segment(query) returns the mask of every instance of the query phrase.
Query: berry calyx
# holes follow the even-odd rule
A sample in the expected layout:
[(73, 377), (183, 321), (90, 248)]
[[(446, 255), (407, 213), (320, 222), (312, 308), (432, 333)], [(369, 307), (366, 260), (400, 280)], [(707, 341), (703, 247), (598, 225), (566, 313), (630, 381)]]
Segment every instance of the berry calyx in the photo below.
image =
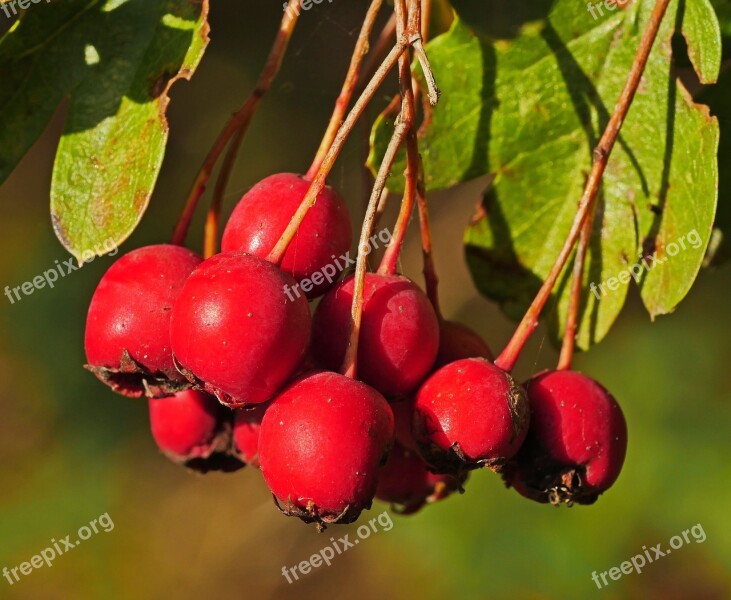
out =
[[(352, 227), (346, 205), (339, 193), (328, 185), (316, 197), (316, 202), (306, 215), (284, 255), (280, 266), (286, 272), (293, 276), (298, 283), (308, 280), (301, 288), (309, 299), (315, 298), (326, 292), (338, 278), (341, 270), (336, 268), (336, 260), (349, 251), (352, 241)], [(308, 180), (292, 173), (281, 173), (267, 177), (252, 187), (242, 198), (233, 211), (225, 228), (222, 240), (222, 252), (240, 251), (262, 258), (266, 258), (283, 233), (312, 183)]]
[(189, 383), (175, 368), (171, 348), (169, 329), (171, 310), (187, 278), (202, 259), (193, 252), (175, 245), (154, 245), (136, 249), (121, 257), (107, 270), (96, 288), (89, 307), (85, 333), (86, 368), (116, 392), (131, 397), (149, 396), (154, 397), (164, 396), (190, 387)]
[(232, 414), (213, 397), (200, 391), (189, 390), (164, 398), (149, 399), (149, 413), (152, 435), (159, 448), (169, 459), (190, 469), (204, 473), (211, 471), (233, 472), (246, 465), (232, 454)]
[(505, 471), (504, 476), (505, 482), (530, 499), (553, 504), (591, 504), (617, 480), (624, 461), (627, 444), (627, 427), (621, 408), (609, 392), (593, 379), (575, 371), (561, 370), (540, 373), (529, 380), (525, 385), (531, 409), (531, 425), (524, 446)]
[(265, 403), (256, 405), (248, 409), (239, 409), (235, 411), (233, 431), (234, 447), (236, 453), (246, 464), (259, 468), (258, 447), (261, 427), (261, 423), (269, 404)]
[(448, 475), (431, 473), (424, 462), (415, 451), (403, 448), (400, 444), (396, 443), (393, 448), (386, 463), (379, 472), (378, 485), (376, 496), (379, 500), (391, 503), (393, 510), (405, 515), (412, 514), (421, 509), (424, 505), (442, 500), (455, 491), (463, 491), (463, 485), (467, 477), (466, 471), (458, 478)]
[(491, 361), (495, 358), (490, 349), (478, 333), (466, 325), (454, 321), (440, 320), (440, 340), (438, 353), (435, 365), (435, 369), (458, 360), (468, 358), (484, 358)]
[(319, 372), (304, 377), (290, 386), (273, 401), (262, 421), (259, 444), (259, 460), (263, 476), (283, 512), (320, 525), (354, 522), (364, 508), (369, 508), (376, 490), (378, 469), (392, 442), (394, 423), (391, 407), (380, 394), (365, 384), (332, 372)]
[[(414, 390), (429, 373), (435, 361), (439, 342), (439, 327), (436, 315), (427, 297), (414, 282), (403, 276), (368, 273), (365, 278), (362, 319), (359, 342), (358, 378), (367, 383), (383, 394), (390, 396), (404, 395)], [(323, 298), (316, 311), (313, 322), (313, 352), (320, 363), (328, 369), (337, 370), (343, 363), (349, 336), (354, 280), (352, 276), (342, 281)]]
[(439, 473), (453, 474), (483, 466), (498, 470), (518, 451), (527, 433), (529, 422), (528, 404), (524, 391), (514, 381), (510, 375), (486, 359), (472, 358), (450, 363), (433, 374), (418, 390), (414, 409), (413, 434), (422, 456)]
[(285, 286), (294, 284), (294, 279), (267, 261), (241, 253), (225, 253), (213, 256), (195, 269), (186, 282), (172, 311), (170, 335), (174, 355), (187, 378), (218, 398), (221, 403), (233, 408), (264, 402), (273, 397), (297, 369), (305, 354), (309, 340), (311, 321), (307, 300), (303, 297), (289, 301), (282, 290)]

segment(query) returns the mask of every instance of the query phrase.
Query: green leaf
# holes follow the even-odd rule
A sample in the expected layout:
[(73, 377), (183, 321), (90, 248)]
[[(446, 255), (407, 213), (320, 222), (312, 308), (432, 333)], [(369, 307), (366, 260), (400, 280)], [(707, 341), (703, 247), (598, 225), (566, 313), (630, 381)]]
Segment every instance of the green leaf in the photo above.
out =
[[(536, 4), (545, 16), (515, 14), (515, 21), (497, 27), (489, 21), (490, 3), (455, 2), (458, 13), (467, 15), (471, 27), (459, 19), (448, 33), (428, 44), (429, 56), (443, 95), (420, 133), (428, 189), (446, 188), (483, 175), (492, 174), (492, 184), (465, 235), (467, 261), (480, 292), (500, 302), (507, 315), (520, 318), (545, 278), (567, 234), (592, 161), (592, 152), (621, 92), (654, 2), (638, 0), (623, 10), (607, 11), (596, 19), (569, 0)], [(676, 30), (684, 35), (691, 60), (702, 82), (716, 80), (721, 58), (720, 34), (713, 10), (706, 0), (672, 1), (604, 178), (585, 272), (578, 344), (584, 349), (604, 338), (624, 305), (634, 268), (643, 301), (652, 317), (671, 312), (688, 292), (702, 263), (716, 209), (718, 124), (705, 107), (695, 105), (682, 84), (671, 73), (671, 41)], [(569, 263), (548, 310), (554, 340), (558, 340), (566, 317)], [(374, 129), (372, 165), (377, 165), (391, 127), (382, 119)], [(658, 261), (646, 270), (641, 259), (655, 253)], [(400, 178), (393, 176), (389, 187), (399, 190)], [(393, 174), (403, 173), (403, 164), (396, 164)]]
[(682, 33), (686, 40), (691, 40), (688, 44), (688, 55), (702, 84), (713, 83), (717, 80), (721, 64), (722, 50), (722, 41), (720, 24), (710, 0), (690, 0), (685, 7), (682, 29)]
[(5, 110), (0, 132), (0, 181), (4, 180), (42, 131), (63, 99), (68, 98), (68, 115), (55, 160), (51, 190), (51, 212), (55, 231), (63, 245), (78, 258), (103, 253), (111, 243), (120, 244), (132, 233), (148, 205), (163, 158), (168, 131), (165, 113), (169, 102), (168, 91), (174, 80), (191, 77), (208, 43), (207, 1), (171, 0), (68, 0), (33, 6), (0, 42), (0, 100)]

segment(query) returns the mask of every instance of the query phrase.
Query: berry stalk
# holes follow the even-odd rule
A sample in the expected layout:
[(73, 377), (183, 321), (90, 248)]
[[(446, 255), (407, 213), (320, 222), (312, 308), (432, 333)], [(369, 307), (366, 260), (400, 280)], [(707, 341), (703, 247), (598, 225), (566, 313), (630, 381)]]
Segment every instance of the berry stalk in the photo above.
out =
[[(424, 43), (428, 42), (431, 7), (431, 0), (422, 0), (421, 5), (421, 35)], [(382, 111), (379, 118), (387, 119), (398, 114), (400, 104), (400, 100), (399, 96), (394, 96), (390, 103)], [(389, 195), (387, 188), (383, 194), (377, 210), (375, 223), (377, 224), (386, 208)], [(415, 106), (419, 96), (420, 88), (418, 82), (412, 75), (414, 102)], [(367, 184), (367, 189), (370, 189), (371, 183), (371, 173), (367, 166), (364, 165), (364, 177)], [(419, 166), (417, 172), (417, 195), (418, 193), (418, 175), (423, 175), (423, 165), (421, 165), (421, 158), (419, 158)], [(368, 134), (366, 132), (366, 156), (370, 150), (367, 138)], [(395, 13), (389, 23), (395, 29)], [(389, 33), (393, 36), (393, 28)], [(418, 152), (418, 137), (417, 138), (417, 154)], [(384, 28), (384, 34), (387, 32)], [(418, 136), (418, 132), (414, 132)]]
[(331, 147), (328, 151), (311, 183), (310, 187), (302, 202), (278, 242), (266, 258), (275, 264), (279, 264), (284, 254), (309, 210), (324, 187), (326, 179), (355, 125), (389, 73), (396, 65), (399, 57), (409, 46), (408, 38), (403, 35), (397, 42), (382, 63), (358, 99), (345, 120), (340, 127)]
[[(371, 79), (378, 67), (394, 44), (396, 32), (396, 25), (395, 14), (392, 13), (372, 47), (369, 58), (363, 68), (363, 80), (367, 81)], [(362, 91), (360, 84), (358, 91)]]
[(657, 0), (636, 54), (626, 82), (612, 115), (596, 148), (593, 153), (594, 159), (591, 171), (575, 217), (567, 237), (554, 264), (539, 291), (508, 344), (496, 360), (494, 364), (507, 371), (512, 370), (525, 344), (538, 325), (538, 319), (576, 243), (594, 200), (598, 193), (608, 160), (635, 95), (644, 71), (662, 21), (666, 13), (670, 0)]
[(579, 316), (584, 268), (594, 220), (595, 206), (590, 212), (583, 226), (574, 261), (567, 319), (557, 370), (567, 370), (571, 368), (575, 347)]
[[(404, 53), (399, 60), (399, 70), (400, 90), (402, 101), (401, 120), (410, 124), (406, 134), (407, 156), (407, 166), (405, 172), (405, 186), (400, 211), (395, 225), (391, 243), (388, 247), (377, 272), (386, 275), (394, 274), (397, 269), (397, 265), (415, 202), (418, 172), (419, 156), (415, 135), (414, 124), (416, 120), (412, 73), (409, 53)], [(410, 30), (420, 30), (420, 13), (417, 3), (410, 2), (409, 21), (408, 26)], [(397, 2), (397, 31), (403, 32), (405, 25), (399, 18), (401, 9)]]
[[(408, 98), (413, 99), (411, 81), (402, 77), (400, 83), (402, 98), (402, 110), (382, 161), (370, 197), (360, 236), (354, 282), (349, 339), (341, 371), (345, 376), (353, 378), (357, 377), (357, 358), (363, 307), (363, 296), (367, 264), (367, 252), (363, 250), (369, 248), (369, 239), (372, 232), (379, 203), (399, 150), (413, 130), (413, 115), (408, 106)], [(405, 6), (404, 0), (397, 0), (394, 4), (398, 39), (407, 38)], [(410, 59), (407, 51), (399, 55), (399, 66), (400, 76), (405, 76), (410, 72)]]
[[(394, 42), (396, 30), (395, 14), (392, 14), (373, 45), (369, 58), (363, 69), (363, 79), (367, 81), (371, 78), (377, 67), (381, 63), (389, 48), (391, 48)], [(367, 209), (368, 201), (373, 184), (373, 177), (367, 163), (370, 152), (370, 144), (371, 120), (366, 112), (366, 118), (361, 121), (363, 154), (362, 175), (363, 188), (365, 192), (363, 196), (363, 210)], [(374, 225), (378, 223), (380, 214), (378, 211)]]
[(207, 212), (204, 237), (204, 258), (209, 258), (218, 252), (218, 245), (220, 218), (220, 214), (226, 189), (245, 133), (245, 129), (241, 128), (237, 131), (229, 145), (216, 181), (212, 201)]
[(439, 281), (433, 256), (433, 250), (431, 226), (424, 177), (423, 166), (420, 156), (419, 161), (417, 183), (417, 205), (419, 218), (423, 260), (423, 272), (425, 283), (426, 293), (440, 321), (444, 321), (443, 320), (438, 294), (438, 289)]
[(305, 176), (307, 180), (315, 177), (336, 136), (345, 116), (358, 82), (364, 57), (369, 52), (369, 39), (379, 12), (384, 0), (372, 0), (359, 34), (346, 77), (324, 136), (321, 142), (313, 162)]
[(348, 345), (341, 372), (345, 376), (355, 378), (357, 373), (357, 362), (358, 342), (362, 318), (364, 285), (367, 268), (367, 253), (362, 250), (369, 247), (369, 240), (374, 224), (377, 207), (399, 149), (403, 144), (410, 128), (410, 123), (400, 120), (397, 125), (384, 155), (370, 198), (363, 223), (359, 243), (354, 280), (353, 303), (351, 311), (351, 328)]
[(289, 6), (285, 11), (276, 37), (267, 59), (265, 66), (260, 75), (255, 88), (245, 102), (232, 116), (224, 128), (219, 134), (197, 174), (184, 206), (183, 211), (175, 227), (171, 243), (177, 245), (183, 245), (199, 200), (203, 194), (217, 162), (229, 142), (239, 130), (245, 131), (252, 119), (261, 101), (269, 90), (278, 73), (298, 19), (299, 0), (289, 0)]

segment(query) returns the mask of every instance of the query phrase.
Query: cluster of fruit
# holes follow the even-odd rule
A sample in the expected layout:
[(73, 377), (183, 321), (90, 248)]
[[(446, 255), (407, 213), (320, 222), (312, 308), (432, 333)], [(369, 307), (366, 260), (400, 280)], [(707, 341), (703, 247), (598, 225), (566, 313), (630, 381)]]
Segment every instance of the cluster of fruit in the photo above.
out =
[[(498, 472), (522, 495), (546, 503), (591, 503), (618, 478), (626, 447), (626, 427), (619, 405), (605, 389), (584, 375), (569, 370), (540, 373), (522, 387), (493, 362), (489, 348), (472, 329), (443, 319), (422, 290), (405, 276), (377, 273), (366, 274), (356, 379), (340, 374), (350, 337), (354, 276), (335, 282), (313, 276), (351, 247), (352, 229), (343, 199), (330, 187), (323, 189), (278, 265), (266, 260), (311, 185), (292, 173), (268, 177), (248, 192), (234, 210), (222, 237), (222, 252), (205, 260), (179, 245), (159, 245), (137, 249), (118, 259), (101, 279), (89, 307), (85, 339), (88, 368), (115, 391), (131, 397), (148, 396), (152, 433), (161, 450), (175, 461), (202, 472), (212, 470), (233, 471), (247, 464), (259, 467), (281, 511), (321, 525), (353, 522), (376, 496), (408, 514), (463, 487), (469, 471), (484, 466)], [(306, 279), (316, 282), (305, 296), (284, 293)], [(312, 317), (308, 301), (323, 295)]]

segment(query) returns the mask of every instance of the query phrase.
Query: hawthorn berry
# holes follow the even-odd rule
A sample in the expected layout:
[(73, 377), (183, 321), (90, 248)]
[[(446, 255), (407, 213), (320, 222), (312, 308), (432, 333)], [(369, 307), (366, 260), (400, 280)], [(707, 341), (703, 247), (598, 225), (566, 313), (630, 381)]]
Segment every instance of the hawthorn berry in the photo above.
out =
[(463, 491), (462, 485), (466, 481), (467, 473), (462, 473), (459, 478), (448, 475), (431, 473), (424, 462), (415, 451), (402, 447), (399, 443), (395, 443), (385, 465), (380, 469), (376, 497), (380, 500), (391, 503), (402, 514), (412, 514), (420, 509), (426, 504), (435, 502), (445, 498), (455, 491)]
[(454, 361), (466, 358), (484, 358), (490, 360), (494, 359), (492, 352), (480, 335), (472, 329), (464, 324), (452, 321), (440, 320), (440, 340), (438, 353), (435, 365), (435, 370)]
[(298, 368), (306, 352), (310, 334), (311, 322), (308, 304), (304, 297), (288, 300), (283, 290), (285, 286), (294, 284), (294, 280), (270, 262), (237, 252), (215, 255), (202, 263), (188, 278), (173, 308), (170, 329), (173, 352), (179, 368), (187, 378), (218, 398), (220, 402), (232, 408), (264, 402), (272, 398)]
[(245, 463), (258, 468), (259, 467), (258, 450), (259, 439), (262, 419), (269, 405), (268, 403), (255, 405), (248, 409), (239, 409), (235, 411), (234, 420), (233, 433), (235, 452)]
[(272, 402), (262, 420), (259, 444), (259, 462), (264, 479), (283, 512), (320, 525), (354, 522), (364, 508), (369, 508), (376, 490), (378, 470), (392, 443), (394, 420), (390, 406), (378, 392), (363, 383), (332, 372), (318, 372), (304, 377), (291, 385)]
[(149, 413), (152, 435), (160, 450), (174, 462), (203, 473), (210, 471), (235, 471), (246, 465), (232, 453), (232, 437), (233, 415), (212, 396), (196, 390), (189, 390), (167, 397), (149, 399)]
[[(436, 358), (439, 342), (439, 326), (436, 314), (427, 297), (415, 283), (403, 276), (368, 273), (365, 279), (362, 320), (359, 340), (358, 377), (383, 394), (389, 396), (404, 395), (414, 390), (430, 372)], [(351, 305), (353, 297), (354, 279), (351, 275), (342, 281), (323, 298), (316, 311), (313, 322), (313, 340), (312, 349), (316, 359), (326, 368), (336, 371), (343, 362), (350, 332)]]
[[(326, 185), (304, 219), (283, 257), (281, 268), (293, 276), (298, 283), (307, 278), (314, 284), (310, 290), (303, 289), (308, 298), (315, 298), (326, 292), (338, 277), (340, 270), (336, 268), (335, 260), (350, 249), (352, 241), (352, 226), (345, 202), (335, 189)], [(225, 228), (222, 240), (222, 252), (240, 251), (265, 259), (283, 233), (306, 194), (311, 182), (299, 175), (288, 173), (279, 173), (265, 178), (250, 189), (241, 199), (232, 213)], [(298, 289), (292, 295), (299, 295)]]
[(171, 349), (169, 327), (171, 311), (186, 279), (202, 259), (194, 253), (182, 247), (171, 245), (154, 245), (136, 249), (121, 257), (107, 270), (96, 288), (89, 307), (85, 333), (85, 350), (88, 363), (85, 367), (116, 392), (131, 397), (146, 395), (153, 397), (164, 396), (191, 386), (175, 367)]
[(510, 375), (486, 359), (470, 358), (453, 362), (436, 371), (417, 391), (414, 409), (413, 435), (422, 455), (436, 472), (452, 474), (483, 466), (498, 470), (518, 451), (527, 433), (529, 421), (528, 403), (524, 391), (514, 381)]
[(594, 380), (576, 371), (560, 370), (540, 373), (529, 380), (525, 385), (531, 409), (531, 425), (524, 446), (511, 462), (503, 475), (507, 484), (513, 487), (523, 495), (538, 502), (591, 504), (617, 480), (624, 461), (627, 444), (627, 426), (620, 406), (607, 390)]

